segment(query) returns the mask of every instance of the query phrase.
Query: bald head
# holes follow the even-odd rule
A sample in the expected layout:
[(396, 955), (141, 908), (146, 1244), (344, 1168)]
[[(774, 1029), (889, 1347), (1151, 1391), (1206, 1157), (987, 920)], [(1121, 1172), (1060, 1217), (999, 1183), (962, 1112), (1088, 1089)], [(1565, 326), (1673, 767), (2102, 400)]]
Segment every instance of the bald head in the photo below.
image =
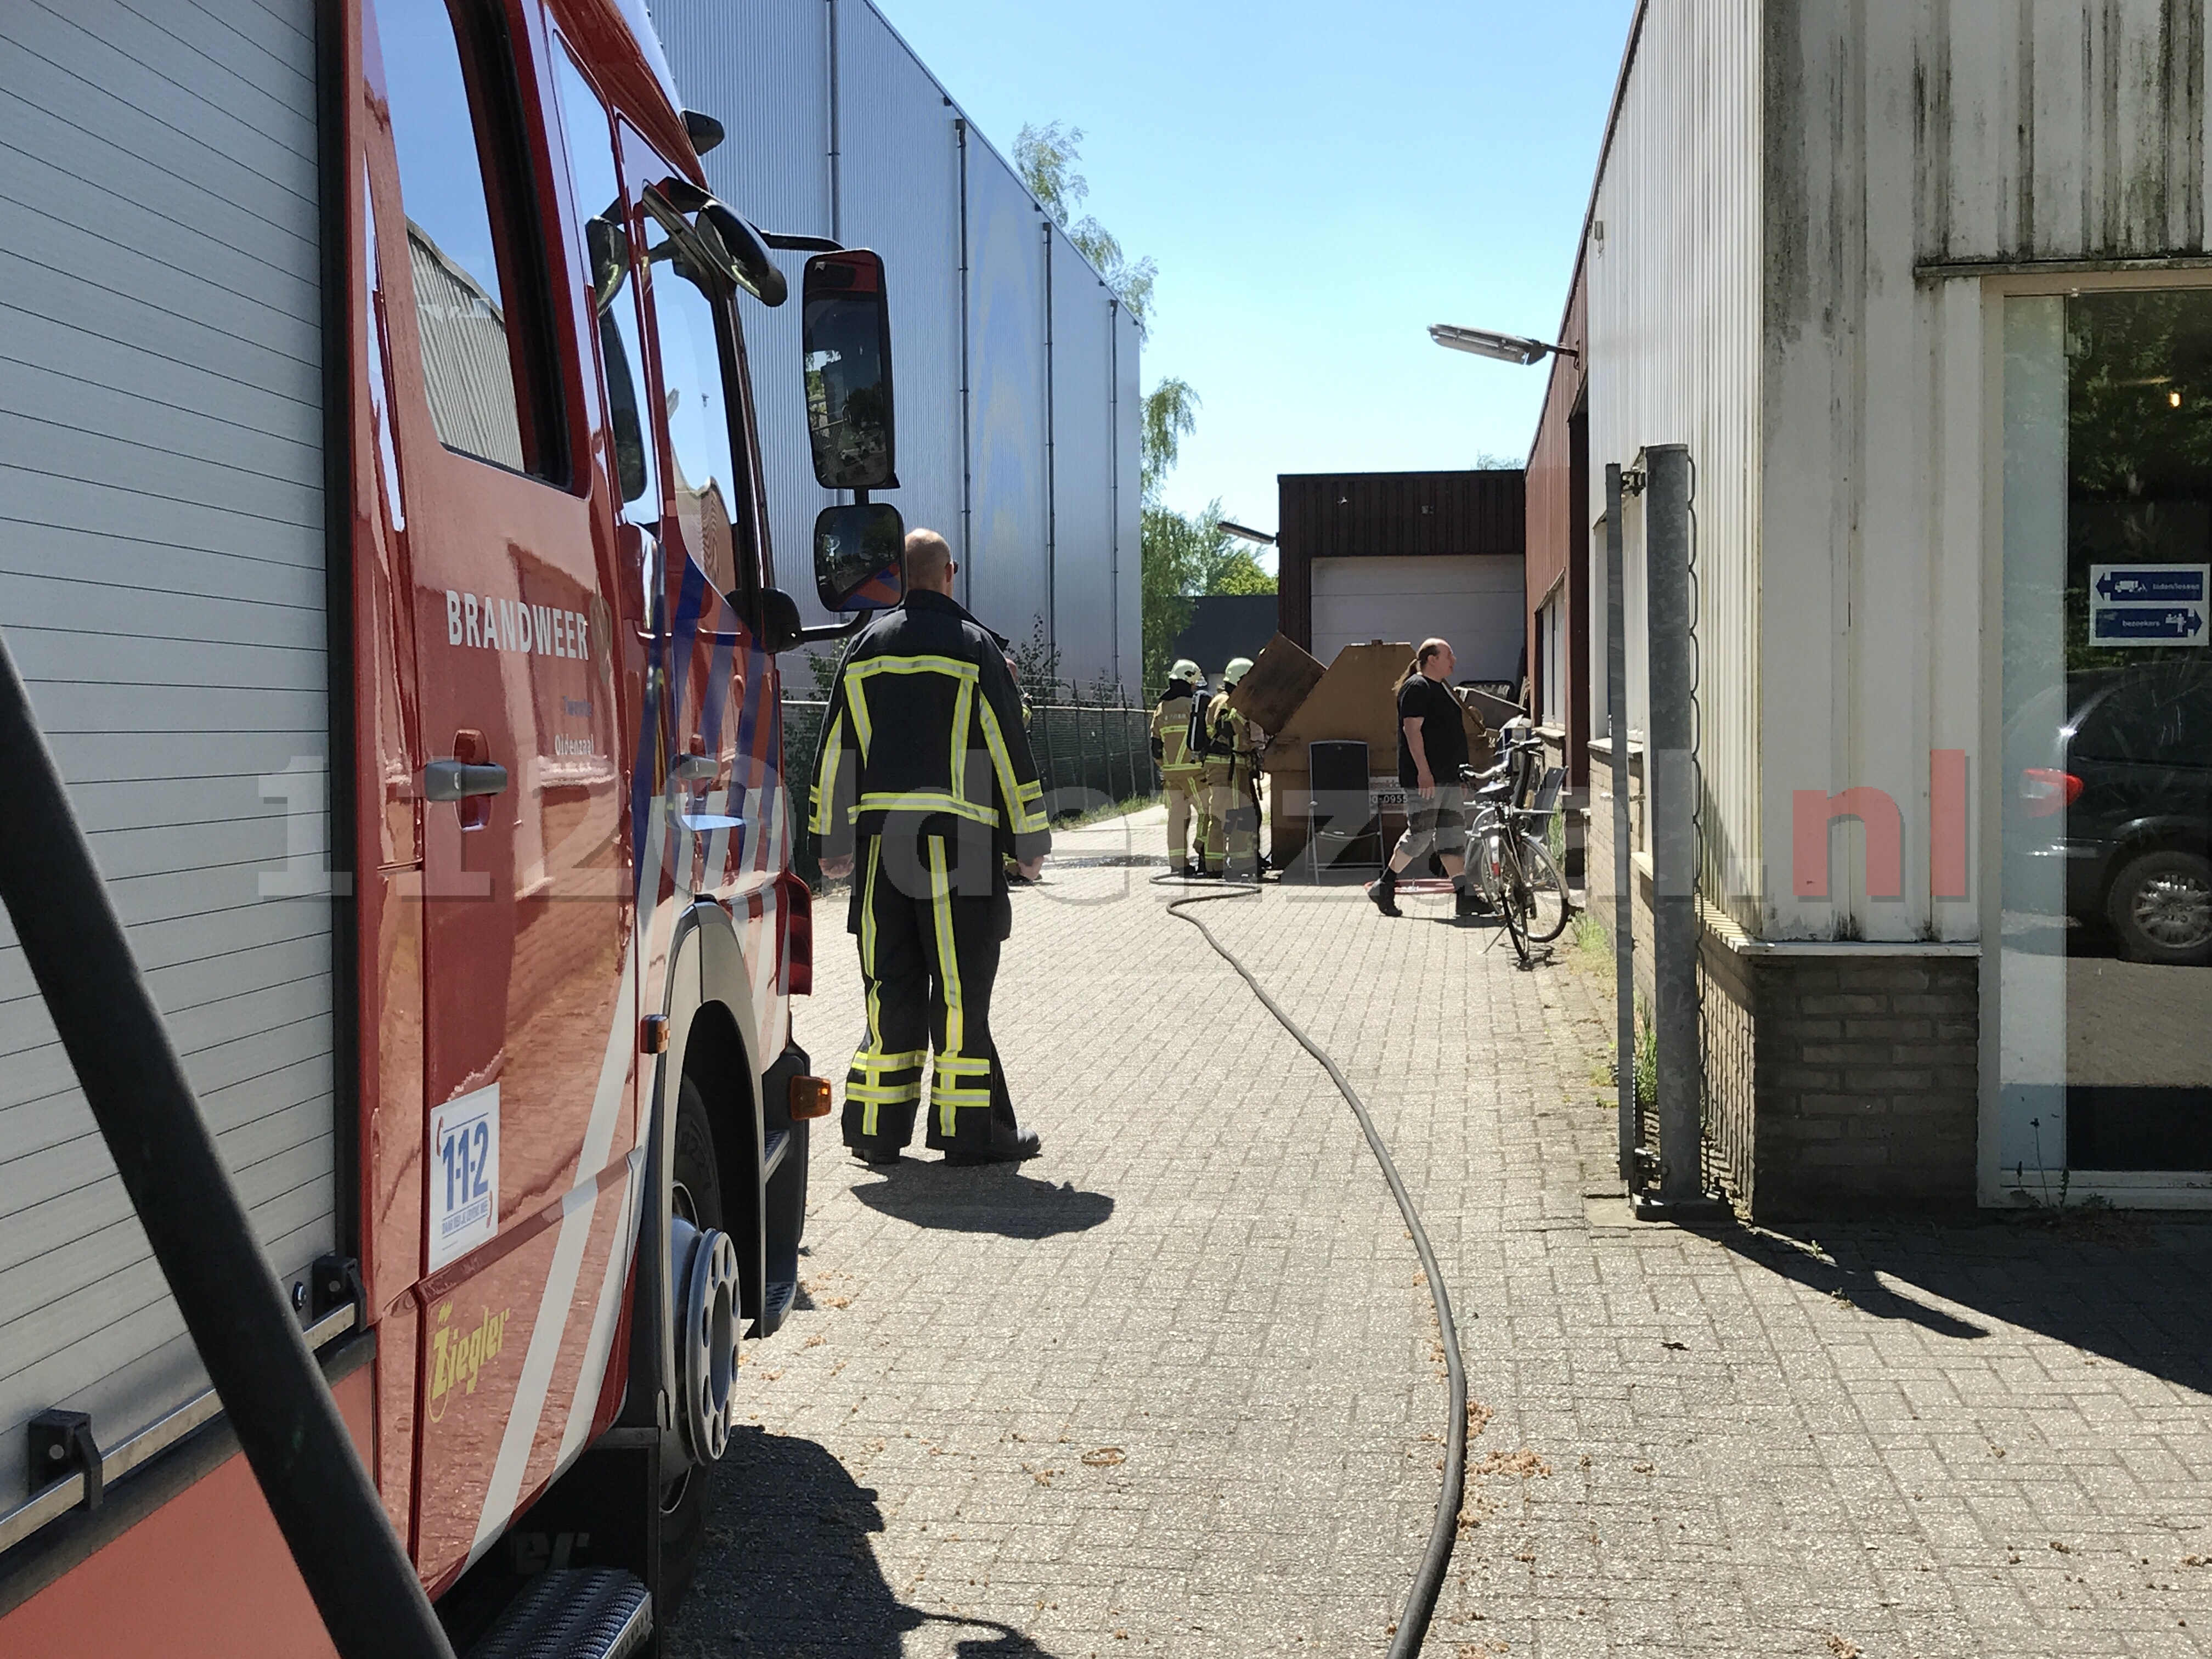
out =
[(949, 544), (939, 533), (926, 528), (915, 528), (907, 532), (903, 546), (905, 578), (908, 588), (926, 590), (950, 597), (952, 592), (952, 576), (957, 572)]

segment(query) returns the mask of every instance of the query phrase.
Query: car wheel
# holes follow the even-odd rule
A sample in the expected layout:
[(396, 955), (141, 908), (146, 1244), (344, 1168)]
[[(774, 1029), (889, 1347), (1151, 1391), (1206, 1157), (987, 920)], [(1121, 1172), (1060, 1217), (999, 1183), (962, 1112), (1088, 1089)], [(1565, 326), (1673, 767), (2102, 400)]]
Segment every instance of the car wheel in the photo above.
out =
[(2194, 853), (2163, 849), (2140, 856), (2124, 867), (2113, 883), (2106, 911), (2130, 960), (2165, 965), (2197, 966), (2212, 963), (2212, 861)]

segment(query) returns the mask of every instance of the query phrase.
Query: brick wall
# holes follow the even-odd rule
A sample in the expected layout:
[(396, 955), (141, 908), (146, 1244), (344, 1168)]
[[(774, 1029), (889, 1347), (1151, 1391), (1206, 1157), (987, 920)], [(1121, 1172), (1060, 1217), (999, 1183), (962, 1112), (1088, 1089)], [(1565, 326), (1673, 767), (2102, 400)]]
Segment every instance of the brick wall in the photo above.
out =
[(1699, 967), (1700, 1007), (1706, 1066), (1703, 1105), (1706, 1177), (1747, 1213), (1753, 1212), (1759, 1182), (1756, 1056), (1759, 1028), (1757, 1015), (1756, 973), (1751, 963), (1710, 925), (1700, 939)]
[(1761, 1218), (1811, 1214), (1859, 1207), (1889, 1209), (1970, 1206), (1973, 1202), (1978, 1110), (1979, 963), (1974, 958), (1884, 956), (1861, 960), (1833, 956), (1772, 958), (1757, 963), (1757, 1178), (1753, 1212)]
[[(1863, 956), (1771, 954), (1738, 948), (1748, 943), (1729, 919), (1707, 907), (1699, 961), (1705, 1063), (1705, 1158), (1707, 1176), (1755, 1220), (1967, 1206), (1974, 1201), (1978, 1108), (1979, 965), (1975, 958), (1901, 955), (1869, 945)], [(1608, 933), (1613, 924), (1611, 769), (1603, 753), (1592, 752), (1588, 906)], [(1652, 990), (1650, 881), (1637, 871), (1635, 985), (1648, 1006)], [(1644, 1144), (1656, 1145), (1650, 1109), (1643, 1113)]]

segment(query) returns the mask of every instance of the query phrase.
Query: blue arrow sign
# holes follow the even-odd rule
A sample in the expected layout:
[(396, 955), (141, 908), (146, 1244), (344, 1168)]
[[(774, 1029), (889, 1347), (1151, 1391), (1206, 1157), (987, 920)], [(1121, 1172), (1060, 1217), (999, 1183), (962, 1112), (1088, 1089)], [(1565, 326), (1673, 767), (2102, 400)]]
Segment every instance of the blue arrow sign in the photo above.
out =
[(2155, 567), (2105, 567), (2094, 585), (2095, 594), (2108, 602), (2155, 605), (2199, 604), (2205, 602), (2207, 579), (2203, 566)]
[(2139, 606), (2100, 609), (2094, 612), (2094, 638), (2111, 641), (2194, 640), (2202, 633), (2205, 618), (2194, 609)]

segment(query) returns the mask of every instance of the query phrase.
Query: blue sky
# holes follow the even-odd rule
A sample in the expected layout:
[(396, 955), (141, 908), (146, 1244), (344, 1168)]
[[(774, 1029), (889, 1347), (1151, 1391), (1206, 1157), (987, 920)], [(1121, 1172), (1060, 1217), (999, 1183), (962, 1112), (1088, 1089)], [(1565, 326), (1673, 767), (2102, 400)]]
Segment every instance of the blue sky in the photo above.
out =
[(1409, 0), (1390, 7), (1254, 0), (876, 0), (994, 143), (1008, 154), (1024, 120), (1081, 126), (1089, 208), (1133, 255), (1151, 255), (1161, 270), (1144, 380), (1179, 373), (1203, 398), (1199, 427), (1167, 489), (1170, 504), (1192, 510), (1218, 496), (1231, 517), (1273, 531), (1278, 472), (1466, 467), (1482, 452), (1518, 461), (1533, 433), (1546, 371), (1493, 363), (1434, 347), (1425, 327), (1439, 320), (1550, 337), (1559, 320), (1632, 0)]

